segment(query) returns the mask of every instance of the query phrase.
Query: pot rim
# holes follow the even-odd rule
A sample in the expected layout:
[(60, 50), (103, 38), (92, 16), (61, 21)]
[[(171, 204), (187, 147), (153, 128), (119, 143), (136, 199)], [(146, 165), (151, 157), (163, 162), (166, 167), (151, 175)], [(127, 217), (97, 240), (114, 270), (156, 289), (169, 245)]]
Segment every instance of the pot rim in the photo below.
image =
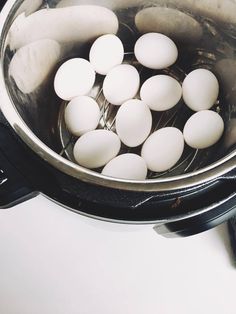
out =
[[(68, 175), (88, 183), (112, 188), (131, 191), (154, 192), (174, 191), (198, 186), (208, 182), (216, 180), (222, 176), (235, 169), (236, 163), (236, 150), (220, 160), (206, 167), (192, 173), (177, 176), (169, 178), (154, 179), (143, 181), (136, 181), (111, 178), (84, 168), (66, 159), (55, 152), (43, 143), (30, 129), (23, 120), (15, 107), (13, 102), (8, 92), (4, 77), (4, 73), (3, 64), (1, 64), (0, 73), (0, 108), (11, 126), (17, 134), (29, 147), (33, 151), (44, 160), (60, 171)], [(9, 13), (13, 14), (23, 0), (8, 0), (0, 13), (0, 45), (0, 59), (3, 60), (4, 47), (6, 38), (4, 31), (7, 19), (9, 17)]]

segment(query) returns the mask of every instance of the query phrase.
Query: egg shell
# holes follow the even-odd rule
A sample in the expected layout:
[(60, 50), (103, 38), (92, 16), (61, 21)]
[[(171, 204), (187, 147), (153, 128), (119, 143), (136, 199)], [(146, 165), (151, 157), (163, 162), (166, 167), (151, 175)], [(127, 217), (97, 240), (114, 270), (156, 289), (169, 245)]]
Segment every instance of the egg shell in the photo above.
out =
[(74, 135), (78, 137), (88, 132), (96, 129), (99, 123), (101, 116), (101, 112), (99, 106), (95, 100), (89, 97), (85, 96), (80, 96), (73, 99), (67, 106), (65, 110), (65, 122), (69, 131)]
[(140, 64), (148, 68), (153, 69), (162, 69), (167, 68), (174, 64), (178, 57), (178, 50), (174, 42), (168, 37), (162, 34), (158, 33), (149, 33), (144, 35), (139, 38), (135, 45), (135, 55)]
[(96, 72), (102, 75), (107, 75), (110, 70), (116, 66), (121, 64), (123, 62), (124, 56), (124, 48), (122, 43), (120, 39), (116, 36), (112, 34), (108, 34), (100, 37), (95, 41), (91, 48), (89, 59), (90, 57), (90, 62), (94, 68)]
[(188, 74), (183, 83), (183, 97), (184, 101), (188, 107), (194, 111), (208, 110), (216, 103), (219, 93), (219, 84), (217, 79), (215, 75), (211, 71), (204, 69), (197, 69)]
[(172, 127), (168, 127), (159, 130), (153, 133), (146, 141), (143, 146), (141, 155), (146, 162), (148, 169), (155, 172), (163, 172), (168, 170), (172, 168), (180, 159), (183, 153), (184, 149), (184, 138), (182, 132), (176, 128)]
[(123, 154), (111, 160), (105, 167), (102, 172), (102, 174), (107, 176), (121, 179), (132, 180), (136, 180), (141, 181), (146, 179), (147, 175), (147, 167), (145, 162), (143, 158), (135, 154)]
[(170, 0), (167, 2), (171, 5), (176, 6), (192, 13), (193, 15), (198, 16), (211, 18), (212, 20), (221, 22), (222, 23), (236, 24), (236, 19), (235, 15), (236, 5), (234, 1), (230, 0), (174, 0)]
[(227, 123), (227, 126), (225, 131), (224, 142), (224, 146), (227, 150), (232, 147), (236, 144), (236, 118), (234, 118), (230, 120), (231, 121)]
[(156, 32), (161, 33), (169, 37), (173, 40), (183, 43), (194, 43), (200, 40), (203, 34), (203, 30), (200, 24), (193, 18), (189, 15), (182, 12), (178, 10), (172, 8), (153, 6), (139, 11), (135, 18), (135, 22), (136, 26), (140, 33), (145, 34), (145, 33)]
[(68, 45), (88, 42), (95, 39), (104, 34), (116, 34), (119, 27), (118, 17), (110, 10), (102, 6), (90, 5), (82, 5), (82, 6), (58, 8), (48, 8), (39, 10), (26, 17), (24, 13), (22, 13), (21, 17), (13, 22), (9, 32), (9, 42), (11, 50), (14, 50), (40, 39), (53, 39), (60, 43)]
[(61, 66), (58, 70), (55, 77), (54, 84), (54, 88), (56, 93), (61, 99), (69, 101), (78, 96), (83, 96), (88, 94), (92, 88), (95, 82), (96, 75), (94, 70), (91, 64), (87, 60), (80, 58), (75, 58), (67, 61), (63, 64)]
[(119, 137), (124, 144), (129, 147), (136, 147), (142, 144), (146, 140), (149, 135), (151, 131), (152, 125), (152, 115), (150, 110), (148, 106), (143, 102), (137, 99), (133, 99), (126, 102), (119, 108), (116, 118), (116, 130)]
[(128, 100), (134, 98), (138, 92), (140, 85), (140, 77), (137, 69), (133, 66), (127, 64), (123, 64), (115, 67), (109, 72), (104, 81), (103, 88), (103, 92), (105, 97), (111, 104), (119, 106)]
[(224, 122), (220, 115), (213, 111), (208, 110), (204, 110), (194, 114), (187, 122), (184, 128), (184, 137), (187, 144), (191, 147), (197, 149), (204, 149), (210, 147), (218, 142), (222, 136), (224, 131)]
[(33, 0), (35, 1), (29, 0), (25, 0), (17, 11), (17, 14), (18, 16), (23, 13), (27, 16), (38, 10), (43, 4), (43, 0)]
[(165, 75), (158, 75), (152, 77), (145, 81), (141, 88), (140, 93), (141, 98), (152, 110), (157, 111), (163, 111), (168, 110), (174, 107), (180, 100), (182, 96), (182, 88), (179, 82), (175, 79), (169, 76)]
[[(127, 9), (127, 0), (120, 0), (116, 1), (106, 0), (99, 0), (99, 5), (102, 6), (103, 6), (115, 11), (121, 9)], [(59, 7), (78, 6), (87, 4), (88, 0), (59, 0), (59, 1), (56, 5), (56, 7), (61, 8)], [(136, 7), (139, 5), (143, 5), (143, 0), (129, 0), (129, 7)], [(97, 4), (98, 2), (98, 0), (90, 0), (89, 2), (92, 4)]]
[(49, 39), (42, 39), (29, 44), (17, 50), (10, 63), (9, 68), (9, 74), (14, 80), (17, 86), (22, 93), (29, 94), (33, 92), (42, 85), (55, 68), (61, 57), (61, 46), (56, 41)]
[(224, 92), (224, 96), (227, 102), (234, 104), (235, 103), (236, 95), (236, 83), (235, 79), (236, 75), (236, 59), (227, 58), (226, 59), (222, 59), (217, 62), (216, 63), (214, 69), (220, 82), (220, 86), (221, 88)]
[(117, 156), (120, 150), (121, 144), (120, 140), (116, 134), (110, 131), (104, 130), (96, 130), (87, 133), (80, 137), (76, 143), (74, 147), (74, 157), (78, 164), (84, 167), (89, 169), (93, 169), (105, 166), (108, 162)]

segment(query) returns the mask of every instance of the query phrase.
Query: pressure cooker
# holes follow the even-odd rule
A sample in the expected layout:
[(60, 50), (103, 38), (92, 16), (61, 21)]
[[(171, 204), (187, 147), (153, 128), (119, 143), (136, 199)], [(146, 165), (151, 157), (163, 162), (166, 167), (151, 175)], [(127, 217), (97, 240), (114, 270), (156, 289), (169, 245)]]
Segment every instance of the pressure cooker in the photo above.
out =
[[(167, 237), (190, 236), (214, 227), (232, 218), (236, 213), (236, 60), (236, 2), (232, 0), (168, 0), (154, 0), (150, 1), (136, 0), (50, 0), (46, 1), (18, 0), (7, 0), (0, 14), (0, 58), (1, 62), (0, 77), (0, 208), (7, 208), (40, 194), (68, 209), (92, 219), (127, 225), (151, 225), (158, 233)], [(95, 7), (98, 13), (100, 8), (106, 8), (117, 16), (119, 23), (118, 34), (125, 46), (126, 62), (134, 62), (132, 55), (135, 42), (140, 35), (136, 17), (141, 12), (149, 8), (143, 22), (144, 28), (150, 31), (160, 31), (175, 39), (181, 56), (175, 66), (166, 71), (181, 82), (188, 72), (198, 67), (209, 69), (216, 75), (220, 83), (220, 95), (213, 109), (221, 114), (225, 124), (225, 132), (220, 142), (205, 151), (187, 149), (178, 165), (163, 174), (150, 172), (147, 181), (122, 180), (102, 175), (100, 171), (88, 170), (78, 165), (73, 158), (72, 151), (74, 141), (66, 128), (64, 118), (65, 103), (57, 97), (53, 88), (53, 80), (56, 70), (64, 61), (76, 56), (87, 57), (92, 40), (102, 34), (101, 25), (109, 27), (112, 22), (101, 14), (91, 14)], [(9, 72), (11, 60), (19, 47), (44, 37), (57, 40), (61, 46), (62, 54), (45, 80), (36, 88), (27, 92), (20, 90)], [(181, 126), (190, 113), (188, 109), (180, 106), (176, 110), (158, 115), (156, 127), (171, 125)], [(100, 128), (112, 128), (115, 113), (113, 108), (103, 108), (105, 100), (100, 97), (100, 105), (103, 109), (103, 121)], [(77, 21), (80, 27), (67, 34), (68, 23), (73, 24), (73, 16), (67, 13), (58, 21), (57, 12), (72, 12), (77, 11), (81, 19)], [(92, 92), (93, 97), (101, 96), (101, 83), (99, 78)], [(21, 78), (24, 73), (20, 72), (16, 75)], [(28, 77), (29, 85), (32, 78)]]

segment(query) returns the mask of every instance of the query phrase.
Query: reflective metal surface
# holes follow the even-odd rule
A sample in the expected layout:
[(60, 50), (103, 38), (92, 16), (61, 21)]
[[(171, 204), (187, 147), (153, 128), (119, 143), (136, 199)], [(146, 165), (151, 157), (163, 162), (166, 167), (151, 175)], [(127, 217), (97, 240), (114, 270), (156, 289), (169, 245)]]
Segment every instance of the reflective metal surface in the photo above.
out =
[[(234, 169), (236, 164), (235, 139), (235, 103), (236, 99), (235, 86), (236, 63), (234, 59), (236, 46), (235, 38), (236, 30), (236, 3), (232, 1), (192, 1), (164, 1), (160, 0), (150, 1), (130, 0), (126, 1), (94, 0), (87, 1), (79, 0), (44, 1), (30, 8), (30, 12), (22, 15), (27, 5), (27, 1), (17, 1), (9, 0), (0, 15), (1, 45), (0, 104), (2, 111), (19, 136), (42, 158), (63, 172), (86, 182), (120, 189), (140, 191), (168, 191), (191, 187), (216, 179)], [(88, 57), (89, 48), (99, 33), (116, 32), (116, 23), (114, 12), (119, 22), (118, 34), (125, 46), (126, 62), (133, 63), (134, 59), (132, 54), (135, 41), (142, 33), (154, 31), (165, 33), (177, 42), (180, 57), (176, 65), (166, 71), (182, 82), (186, 74), (196, 68), (202, 67), (212, 70), (219, 78), (221, 89), (220, 96), (214, 108), (224, 119), (226, 127), (224, 138), (211, 149), (198, 152), (188, 149), (178, 165), (166, 173), (149, 173), (149, 180), (140, 182), (114, 179), (102, 176), (99, 172), (87, 170), (75, 164), (72, 155), (73, 140), (66, 130), (63, 119), (64, 103), (56, 97), (53, 88), (53, 78), (57, 69), (62, 62), (72, 57)], [(175, 109), (164, 114), (154, 114), (154, 129), (173, 124), (181, 129), (191, 113), (184, 104), (180, 103)], [(98, 78), (96, 85), (91, 94), (100, 104), (103, 111), (103, 116), (100, 124), (101, 128), (114, 129), (115, 109), (105, 102), (101, 92), (101, 78)], [(51, 63), (41, 56), (49, 54), (53, 58), (49, 45), (39, 54), (36, 47), (29, 49), (22, 48), (47, 39), (54, 40), (60, 44), (60, 55), (56, 54)], [(13, 57), (21, 47), (23, 52), (22, 60), (26, 60), (31, 68), (16, 67), (13, 71), (14, 75), (9, 76), (9, 67)], [(73, 25), (73, 18), (82, 16), (78, 23), (79, 28), (65, 36)], [(156, 73), (139, 68), (143, 79)], [(103, 7), (111, 9), (114, 13), (105, 12)], [(24, 91), (20, 90), (18, 80), (23, 84)], [(101, 12), (98, 18), (94, 12)], [(105, 21), (100, 29), (101, 20)], [(84, 4), (100, 6), (84, 6)]]

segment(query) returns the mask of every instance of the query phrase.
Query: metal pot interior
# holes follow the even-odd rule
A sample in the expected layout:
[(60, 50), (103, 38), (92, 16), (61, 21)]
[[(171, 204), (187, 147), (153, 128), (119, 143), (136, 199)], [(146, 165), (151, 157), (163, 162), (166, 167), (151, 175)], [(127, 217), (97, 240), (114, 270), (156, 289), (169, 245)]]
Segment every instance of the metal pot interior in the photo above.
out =
[[(120, 0), (116, 1), (106, 0), (63, 0), (33, 1), (29, 1), (7, 1), (12, 4), (5, 21), (2, 37), (2, 65), (4, 69), (5, 86), (13, 104), (20, 117), (35, 135), (54, 152), (68, 160), (74, 162), (72, 151), (75, 138), (71, 137), (65, 126), (63, 115), (66, 103), (62, 101), (56, 96), (53, 86), (53, 78), (59, 66), (66, 60), (73, 57), (79, 57), (88, 58), (89, 50), (94, 39), (88, 37), (84, 28), (80, 42), (59, 42), (61, 48), (60, 53), (45, 79), (33, 90), (29, 92), (23, 92), (19, 89), (9, 73), (9, 67), (12, 58), (17, 49), (14, 45), (11, 33), (13, 28), (17, 28), (24, 19), (34, 15), (36, 11), (42, 10), (47, 14), (45, 8), (64, 8), (72, 6), (93, 5), (106, 7), (113, 11), (118, 17), (119, 25), (118, 35), (124, 44), (126, 53), (125, 62), (130, 63), (135, 63), (133, 54), (135, 41), (140, 37), (140, 27), (144, 29), (143, 33), (159, 30), (174, 39), (179, 49), (179, 58), (177, 63), (169, 69), (156, 73), (169, 73), (181, 82), (191, 70), (202, 67), (214, 71), (220, 83), (220, 96), (213, 109), (220, 113), (225, 123), (225, 133), (221, 141), (209, 149), (201, 151), (186, 148), (183, 156), (179, 164), (169, 171), (164, 173), (149, 173), (149, 179), (156, 180), (167, 180), (173, 177), (189, 174), (194, 175), (195, 172), (205, 168), (223, 159), (234, 151), (236, 140), (236, 61), (235, 57), (236, 41), (236, 2), (229, 0), (171, 0), (167, 1), (159, 0), (146, 1), (142, 0)], [(181, 102), (173, 109), (165, 113), (155, 113), (153, 130), (166, 126), (178, 126), (181, 130), (191, 114), (190, 110)], [(95, 87), (90, 94), (98, 100), (103, 112), (103, 116), (100, 122), (100, 128), (115, 130), (114, 123), (117, 109), (107, 103), (101, 93), (102, 85), (102, 77), (98, 76)], [(141, 23), (137, 23), (137, 15), (146, 8), (151, 8)], [(147, 70), (141, 69), (143, 79), (154, 73)], [(44, 18), (43, 13), (36, 28), (44, 27)], [(38, 29), (30, 28), (31, 23), (24, 36), (27, 36)], [(156, 28), (155, 19), (163, 22)], [(140, 148), (128, 150), (130, 152), (139, 152)], [(18, 78), (25, 74), (18, 72)], [(23, 40), (15, 37), (15, 42)], [(127, 148), (123, 147), (123, 151), (127, 153)], [(87, 13), (90, 19), (90, 13), (88, 8)]]

